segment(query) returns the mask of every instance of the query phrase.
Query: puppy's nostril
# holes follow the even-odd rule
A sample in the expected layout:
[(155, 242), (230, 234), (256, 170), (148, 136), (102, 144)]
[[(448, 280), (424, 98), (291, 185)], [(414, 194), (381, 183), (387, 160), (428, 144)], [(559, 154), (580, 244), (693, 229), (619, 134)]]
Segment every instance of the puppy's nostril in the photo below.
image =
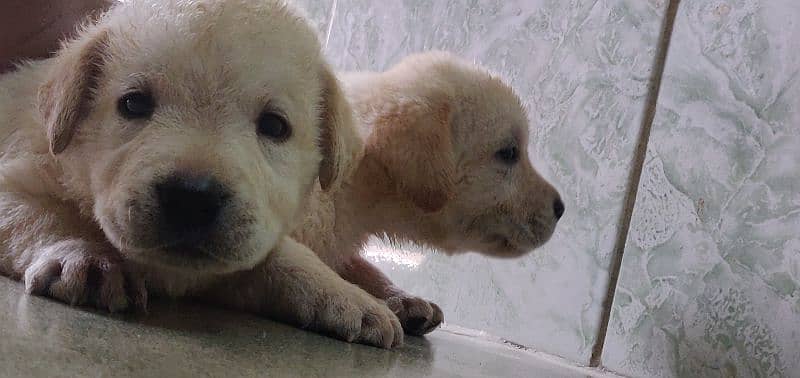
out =
[(553, 206), (554, 214), (556, 219), (559, 220), (563, 215), (565, 211), (565, 206), (562, 200), (558, 198), (554, 201)]
[(206, 231), (215, 225), (222, 209), (228, 200), (229, 195), (225, 187), (211, 177), (186, 177), (174, 176), (156, 185), (155, 189), (157, 195), (160, 213), (167, 229), (174, 237), (182, 237), (194, 233)]

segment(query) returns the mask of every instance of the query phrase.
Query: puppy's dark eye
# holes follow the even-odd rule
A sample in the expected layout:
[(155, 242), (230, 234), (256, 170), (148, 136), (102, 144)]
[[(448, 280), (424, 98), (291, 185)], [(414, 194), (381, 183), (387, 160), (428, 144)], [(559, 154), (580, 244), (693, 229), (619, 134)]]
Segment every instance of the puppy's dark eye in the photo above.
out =
[(511, 146), (498, 150), (495, 154), (496, 158), (505, 163), (511, 165), (516, 163), (519, 159), (519, 149), (515, 146)]
[(291, 128), (285, 119), (281, 116), (273, 112), (267, 112), (262, 112), (257, 121), (257, 130), (258, 134), (273, 140), (273, 141), (280, 142), (286, 141), (291, 135)]
[(117, 107), (119, 114), (126, 119), (138, 119), (150, 117), (154, 111), (155, 106), (155, 102), (153, 98), (150, 94), (143, 92), (131, 92), (121, 97), (118, 102)]

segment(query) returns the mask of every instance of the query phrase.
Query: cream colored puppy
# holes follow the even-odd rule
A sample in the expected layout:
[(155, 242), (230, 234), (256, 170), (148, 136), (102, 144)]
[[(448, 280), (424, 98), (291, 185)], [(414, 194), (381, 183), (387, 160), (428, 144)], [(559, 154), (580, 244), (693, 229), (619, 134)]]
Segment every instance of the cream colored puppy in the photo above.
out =
[(280, 0), (132, 0), (115, 7), (95, 23), (83, 29), (78, 38), (65, 44), (55, 58), (23, 65), (0, 80), (0, 273), (24, 281), (28, 292), (76, 304), (88, 303), (114, 311), (136, 304), (143, 307), (148, 295), (189, 296), (270, 316), (346, 339), (390, 348), (402, 341), (401, 325), (388, 307), (325, 266), (311, 251), (284, 236), (298, 216), (318, 175), (324, 191), (336, 184), (360, 143), (352, 126), (351, 109), (321, 54), (316, 35), (302, 17)]
[(528, 253), (548, 240), (565, 208), (556, 190), (538, 174), (528, 160), (528, 120), (520, 100), (510, 87), (481, 69), (443, 53), (426, 53), (409, 57), (386, 72), (345, 74), (346, 91), (362, 128), (365, 149), (355, 172), (340, 189), (329, 193), (315, 191), (305, 223), (294, 235), (345, 278), (379, 298), (385, 299), (398, 315), (406, 333), (420, 335), (431, 331), (442, 322), (442, 312), (437, 305), (405, 293), (358, 253), (370, 235), (385, 234), (395, 240), (406, 240), (431, 246), (450, 254), (472, 251), (499, 257), (515, 257)]

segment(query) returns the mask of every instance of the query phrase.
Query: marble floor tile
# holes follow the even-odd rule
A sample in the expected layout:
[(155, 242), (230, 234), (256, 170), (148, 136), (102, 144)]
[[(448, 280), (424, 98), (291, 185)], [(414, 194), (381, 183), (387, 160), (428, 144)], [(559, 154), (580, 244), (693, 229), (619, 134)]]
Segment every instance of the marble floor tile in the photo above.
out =
[(638, 128), (661, 20), (666, 6), (665, 0), (558, 1), (546, 0), (397, 1), (337, 0), (326, 52), (336, 67), (343, 70), (384, 70), (409, 53), (433, 49), (445, 49), (482, 64), (509, 80), (530, 110), (532, 155), (536, 168), (560, 190), (568, 209), (549, 245), (524, 258), (515, 260), (496, 260), (473, 255), (450, 258), (417, 248), (390, 249), (386, 244), (374, 244), (368, 254), (403, 288), (441, 304), (448, 323), (485, 331), (516, 342), (587, 364), (598, 325), (600, 308), (607, 282), (607, 269)]
[(401, 348), (390, 350), (348, 343), (250, 315), (186, 302), (151, 301), (148, 314), (124, 314), (110, 315), (25, 294), (23, 284), (0, 277), (0, 377), (362, 377), (490, 377), (613, 378), (617, 376), (599, 370), (584, 368), (540, 354), (522, 350), (458, 330), (438, 330), (425, 337), (408, 337)]
[(603, 359), (605, 367), (630, 375), (652, 377), (723, 377), (800, 376), (800, 199), (800, 3), (793, 0), (696, 0), (681, 2), (629, 236)]

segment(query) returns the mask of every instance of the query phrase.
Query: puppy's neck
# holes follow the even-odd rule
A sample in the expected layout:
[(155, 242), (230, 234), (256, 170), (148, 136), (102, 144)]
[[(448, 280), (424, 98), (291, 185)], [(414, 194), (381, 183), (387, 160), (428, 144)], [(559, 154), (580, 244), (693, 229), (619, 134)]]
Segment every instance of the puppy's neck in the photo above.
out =
[(435, 246), (445, 237), (444, 229), (437, 215), (425, 213), (399, 192), (396, 183), (391, 180), (376, 158), (366, 153), (357, 169), (336, 200), (337, 206), (337, 214), (342, 214), (350, 223), (349, 227), (356, 233), (356, 240), (361, 243), (365, 242), (369, 236), (385, 234), (395, 240)]

